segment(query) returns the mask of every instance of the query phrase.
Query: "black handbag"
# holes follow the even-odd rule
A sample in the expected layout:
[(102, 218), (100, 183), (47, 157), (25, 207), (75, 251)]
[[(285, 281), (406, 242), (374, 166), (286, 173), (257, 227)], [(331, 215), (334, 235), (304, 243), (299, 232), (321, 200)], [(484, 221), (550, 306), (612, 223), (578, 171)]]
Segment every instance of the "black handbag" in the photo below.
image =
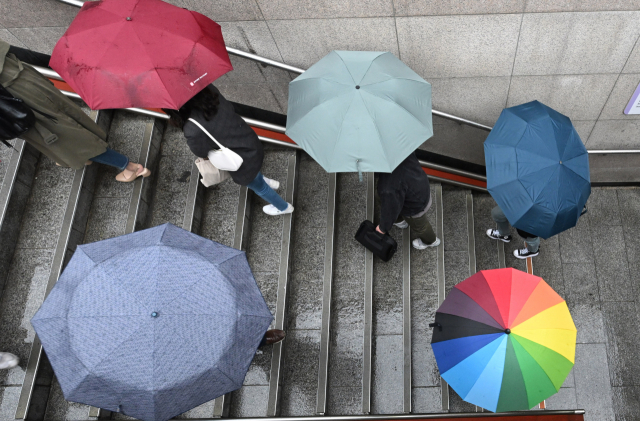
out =
[(370, 220), (364, 220), (355, 235), (355, 239), (375, 255), (385, 262), (391, 259), (397, 250), (397, 242), (388, 234), (382, 234), (376, 231), (376, 227)]
[(20, 99), (15, 97), (0, 84), (0, 142), (9, 147), (13, 147), (6, 141), (19, 137), (35, 125), (36, 119), (33, 110)]

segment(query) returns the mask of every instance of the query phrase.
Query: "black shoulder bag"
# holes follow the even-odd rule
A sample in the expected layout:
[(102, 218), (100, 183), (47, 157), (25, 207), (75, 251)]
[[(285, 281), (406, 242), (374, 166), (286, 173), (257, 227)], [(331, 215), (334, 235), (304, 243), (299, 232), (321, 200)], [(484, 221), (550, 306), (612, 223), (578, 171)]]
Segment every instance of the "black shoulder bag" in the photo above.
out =
[(355, 239), (375, 255), (385, 262), (391, 259), (397, 250), (397, 242), (388, 234), (382, 234), (377, 231), (375, 226), (370, 220), (364, 220), (355, 235)]
[(19, 137), (35, 125), (36, 119), (33, 110), (20, 99), (13, 96), (7, 89), (0, 85), (0, 142), (9, 147), (13, 147), (7, 141)]

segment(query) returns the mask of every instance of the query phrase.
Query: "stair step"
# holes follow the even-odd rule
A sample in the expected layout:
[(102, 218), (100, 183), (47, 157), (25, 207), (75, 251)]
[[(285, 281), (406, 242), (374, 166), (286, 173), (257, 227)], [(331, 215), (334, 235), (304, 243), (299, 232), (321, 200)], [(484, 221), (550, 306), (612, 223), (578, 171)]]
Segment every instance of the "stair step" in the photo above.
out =
[(25, 207), (29, 198), (39, 156), (39, 152), (19, 138), (9, 141), (15, 149), (0, 146), (0, 298), (8, 274), (11, 261), (19, 235), (21, 222)]

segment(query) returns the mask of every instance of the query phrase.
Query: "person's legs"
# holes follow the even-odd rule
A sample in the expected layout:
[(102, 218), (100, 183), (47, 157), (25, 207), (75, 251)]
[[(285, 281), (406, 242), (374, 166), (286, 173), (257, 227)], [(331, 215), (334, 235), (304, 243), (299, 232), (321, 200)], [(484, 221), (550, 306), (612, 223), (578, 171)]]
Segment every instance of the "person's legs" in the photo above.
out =
[(268, 202), (274, 206), (280, 211), (284, 211), (288, 208), (289, 204), (280, 197), (265, 181), (261, 172), (259, 172), (255, 179), (246, 186), (256, 193), (260, 197)]
[(432, 226), (428, 220), (426, 213), (421, 216), (416, 218), (408, 217), (404, 217), (413, 232), (415, 232), (424, 244), (433, 244), (437, 238)]
[(115, 167), (122, 171), (126, 169), (129, 162), (128, 157), (115, 151), (108, 147), (104, 153), (90, 159), (91, 161)]
[(408, 227), (409, 225), (406, 221), (404, 217), (401, 215), (399, 215), (394, 223), (395, 226), (401, 229), (404, 229)]
[(505, 215), (499, 206), (495, 206), (491, 212), (492, 219), (496, 222), (498, 231), (501, 236), (508, 236), (510, 232), (510, 225)]
[(90, 159), (90, 161), (96, 162), (114, 167), (123, 171), (116, 176), (116, 180), (122, 182), (131, 182), (140, 176), (147, 177), (152, 173), (150, 171), (140, 164), (130, 162), (127, 156), (115, 151), (108, 147), (104, 153)]
[(524, 240), (528, 250), (533, 253), (538, 252), (540, 244), (540, 237), (532, 237), (528, 238), (524, 238)]

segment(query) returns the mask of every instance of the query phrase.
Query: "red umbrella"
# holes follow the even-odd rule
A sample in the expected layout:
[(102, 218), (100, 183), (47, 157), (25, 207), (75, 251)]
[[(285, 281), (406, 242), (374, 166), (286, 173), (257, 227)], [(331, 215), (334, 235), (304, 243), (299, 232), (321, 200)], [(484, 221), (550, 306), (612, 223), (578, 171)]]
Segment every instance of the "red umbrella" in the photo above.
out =
[(55, 46), (50, 64), (88, 104), (93, 109), (137, 107), (177, 109), (211, 82), (232, 69), (219, 25), (201, 14), (171, 5), (160, 0), (101, 0), (86, 2), (66, 32)]

